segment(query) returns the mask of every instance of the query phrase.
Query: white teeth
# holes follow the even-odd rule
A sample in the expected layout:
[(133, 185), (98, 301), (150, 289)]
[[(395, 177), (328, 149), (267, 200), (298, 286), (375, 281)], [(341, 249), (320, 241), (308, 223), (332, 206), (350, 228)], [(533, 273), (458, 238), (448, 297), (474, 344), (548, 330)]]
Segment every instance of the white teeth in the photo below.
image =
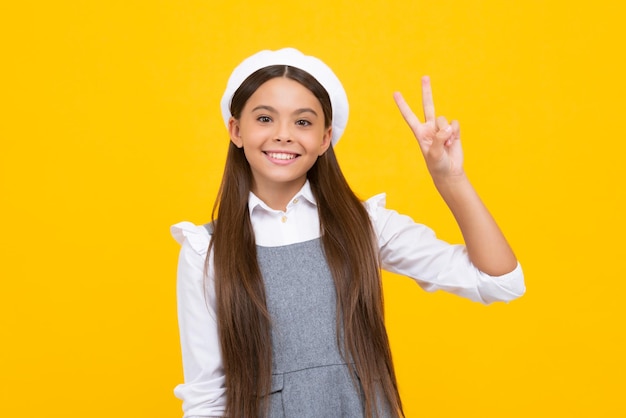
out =
[(282, 153), (267, 153), (267, 154), (270, 158), (282, 160), (288, 160), (296, 158), (296, 155), (294, 154)]

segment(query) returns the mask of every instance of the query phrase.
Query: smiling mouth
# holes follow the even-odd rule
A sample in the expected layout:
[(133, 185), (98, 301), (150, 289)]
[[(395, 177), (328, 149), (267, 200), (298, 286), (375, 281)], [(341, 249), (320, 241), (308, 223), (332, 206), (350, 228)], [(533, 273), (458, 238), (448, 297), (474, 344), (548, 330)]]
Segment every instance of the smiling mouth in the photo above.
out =
[(300, 155), (298, 154), (286, 153), (266, 152), (264, 153), (269, 157), (273, 159), (280, 160), (291, 160), (296, 158)]

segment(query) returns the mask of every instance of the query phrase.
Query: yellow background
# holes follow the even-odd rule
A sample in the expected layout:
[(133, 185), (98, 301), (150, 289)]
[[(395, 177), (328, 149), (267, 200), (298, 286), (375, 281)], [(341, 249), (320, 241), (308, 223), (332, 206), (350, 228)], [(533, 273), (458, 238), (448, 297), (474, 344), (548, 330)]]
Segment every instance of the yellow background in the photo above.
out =
[(434, 228), (442, 238), (456, 242), (461, 236), (429, 180), (420, 153), (392, 100), (392, 92), (400, 89), (420, 113), (419, 75), (431, 74), (438, 113), (460, 120), (468, 173), (510, 240), (525, 269), (528, 292), (520, 301), (486, 307), (444, 293), (426, 294), (408, 279), (385, 275), (387, 319), (407, 417), (613, 417), (626, 415), (623, 399), (625, 370), (624, 301), (625, 178), (623, 124), (626, 68), (623, 63), (624, 7), (615, 1), (571, 2), (528, 0), (243, 2), (239, 1), (60, 1), (52, 2), (4, 2), (0, 9), (0, 209), (2, 216), (0, 244), (0, 377), (0, 417), (180, 417), (180, 403), (171, 392), (182, 377), (175, 307), (175, 271), (178, 246), (168, 234), (169, 225), (182, 220), (207, 222), (217, 190), (228, 140), (219, 112), (219, 100), (231, 69), (245, 57), (261, 49), (294, 46), (327, 62), (343, 81), (352, 105), (350, 123), (336, 150), (350, 184), (362, 198), (386, 191), (389, 205)]

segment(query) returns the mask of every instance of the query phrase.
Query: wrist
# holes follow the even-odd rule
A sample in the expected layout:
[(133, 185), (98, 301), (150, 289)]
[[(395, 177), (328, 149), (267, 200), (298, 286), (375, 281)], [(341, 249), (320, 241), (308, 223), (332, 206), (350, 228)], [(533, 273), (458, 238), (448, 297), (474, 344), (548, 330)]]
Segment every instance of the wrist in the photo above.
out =
[(463, 170), (459, 173), (442, 175), (435, 175), (431, 174), (432, 179), (434, 184), (438, 190), (445, 189), (454, 189), (460, 187), (465, 187), (470, 185), (469, 179)]
[(469, 207), (479, 199), (474, 188), (465, 173), (460, 173), (457, 175), (450, 175), (433, 179), (436, 188), (440, 195), (446, 203), (453, 213), (464, 208)]

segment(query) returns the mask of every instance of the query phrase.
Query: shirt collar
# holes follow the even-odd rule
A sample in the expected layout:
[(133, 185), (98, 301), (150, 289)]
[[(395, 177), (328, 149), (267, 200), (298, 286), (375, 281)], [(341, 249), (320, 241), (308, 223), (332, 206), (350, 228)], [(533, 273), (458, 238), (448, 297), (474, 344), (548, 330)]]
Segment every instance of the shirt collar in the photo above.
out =
[[(294, 202), (298, 200), (303, 199), (313, 205), (316, 205), (316, 200), (312, 192), (308, 178), (305, 183), (301, 189), (294, 195), (290, 202), (287, 206), (287, 211)], [(258, 207), (263, 209), (267, 211), (275, 212), (277, 211), (271, 208), (257, 196), (251, 191), (249, 194), (248, 206), (250, 215), (252, 216), (253, 211)]]

